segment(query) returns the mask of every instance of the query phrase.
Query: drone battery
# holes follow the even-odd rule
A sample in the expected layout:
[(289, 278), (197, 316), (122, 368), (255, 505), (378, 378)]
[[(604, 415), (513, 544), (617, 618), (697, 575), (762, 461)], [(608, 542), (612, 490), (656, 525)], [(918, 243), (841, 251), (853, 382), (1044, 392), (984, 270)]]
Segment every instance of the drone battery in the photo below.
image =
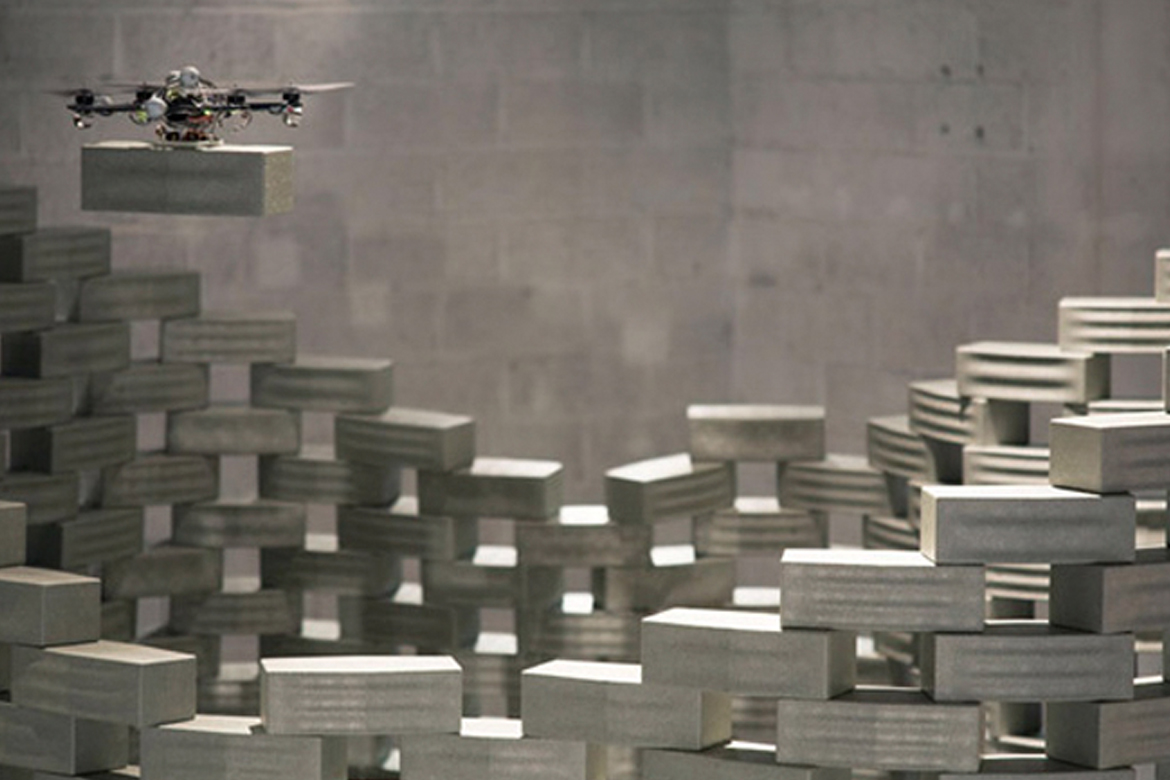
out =
[(189, 148), (160, 146), (145, 142), (109, 141), (84, 146), (82, 151), (81, 200), (83, 210), (238, 216), (260, 216), (291, 211), (293, 204), (293, 148), (288, 146), (222, 144)]

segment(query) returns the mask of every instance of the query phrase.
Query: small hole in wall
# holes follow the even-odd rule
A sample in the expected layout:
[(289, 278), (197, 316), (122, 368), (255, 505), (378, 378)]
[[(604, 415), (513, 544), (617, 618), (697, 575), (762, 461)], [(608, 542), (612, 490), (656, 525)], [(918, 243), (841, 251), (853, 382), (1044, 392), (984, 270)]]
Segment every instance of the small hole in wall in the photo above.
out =
[(952, 72), (950, 66), (945, 64), (941, 66), (940, 71), (943, 77), (947, 78), (951, 78)]
[(950, 131), (950, 126), (946, 123), (942, 123), (939, 128), (940, 135), (949, 135)]
[(985, 138), (985, 129), (981, 126), (977, 126), (974, 132), (975, 138), (980, 141), (983, 141)]

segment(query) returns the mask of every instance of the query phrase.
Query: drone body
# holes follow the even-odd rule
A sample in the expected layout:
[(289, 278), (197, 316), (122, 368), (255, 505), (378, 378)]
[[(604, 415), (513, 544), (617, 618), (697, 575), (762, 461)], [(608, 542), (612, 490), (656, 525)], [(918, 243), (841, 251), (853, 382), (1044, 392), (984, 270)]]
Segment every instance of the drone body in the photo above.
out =
[(220, 134), (225, 130), (237, 130), (247, 126), (255, 113), (267, 113), (280, 116), (285, 124), (291, 127), (297, 126), (303, 113), (302, 95), (351, 87), (351, 83), (341, 83), (268, 87), (219, 87), (203, 77), (195, 66), (186, 66), (169, 74), (163, 83), (122, 84), (110, 85), (107, 93), (85, 88), (60, 92), (72, 100), (66, 107), (71, 113), (75, 126), (82, 129), (92, 126), (94, 118), (125, 114), (137, 125), (153, 125), (158, 139), (167, 145), (207, 145), (221, 142)]

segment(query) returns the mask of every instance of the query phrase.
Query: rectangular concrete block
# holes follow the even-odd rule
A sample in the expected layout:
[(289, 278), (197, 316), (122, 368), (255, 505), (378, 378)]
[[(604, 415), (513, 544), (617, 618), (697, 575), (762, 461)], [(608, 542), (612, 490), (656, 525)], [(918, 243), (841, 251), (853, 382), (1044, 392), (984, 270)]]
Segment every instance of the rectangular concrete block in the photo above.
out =
[(193, 656), (137, 645), (102, 640), (94, 642), (47, 649), (14, 647), (12, 657), (12, 700), (14, 704), (81, 718), (123, 724), (138, 728), (194, 718), (196, 706), (196, 664)]
[(921, 436), (912, 429), (908, 415), (870, 418), (866, 423), (867, 460), (870, 466), (879, 471), (912, 480), (930, 480), (934, 471), (934, 465), (929, 452)]
[(103, 591), (107, 599), (135, 599), (162, 596), (172, 596), (215, 591), (221, 587), (223, 576), (223, 556), (219, 550), (177, 546), (170, 544), (162, 544), (139, 553), (133, 557), (110, 562), (103, 569)]
[(209, 379), (206, 367), (197, 364), (163, 363), (156, 361), (135, 361), (123, 370), (94, 375), (90, 383), (89, 401), (93, 414), (110, 414), (163, 412), (202, 408), (209, 403)]
[(603, 780), (606, 776), (606, 752), (604, 746), (588, 744), (582, 741), (554, 740), (522, 736), (521, 721), (502, 718), (464, 718), (458, 734), (420, 734), (403, 737), (401, 741), (402, 768), (403, 776), (417, 780), (451, 780), (455, 778), (475, 778), (479, 780)]
[(236, 634), (264, 635), (269, 634), (294, 634), (299, 630), (300, 618), (286, 592), (275, 590), (262, 590), (253, 592), (233, 593), (215, 593), (205, 596), (176, 596), (171, 599), (170, 626), (177, 633), (214, 635), (218, 636)]
[(378, 596), (393, 592), (402, 581), (401, 557), (384, 553), (376, 554), (368, 550), (321, 551), (284, 548), (261, 550), (261, 581), (263, 587), (295, 592), (302, 591), (324, 592), (352, 595)]
[(1059, 418), (1051, 421), (1049, 437), (1051, 455), (1050, 478), (1053, 485), (1099, 493), (1125, 492), (1149, 489), (1165, 489), (1170, 471), (1170, 413), (1138, 413)]
[(78, 318), (81, 322), (120, 320), (159, 320), (177, 317), (189, 317), (197, 315), (200, 310), (201, 277), (197, 271), (179, 271), (154, 269), (117, 271), (107, 275), (92, 277), (81, 283), (78, 299)]
[(233, 404), (215, 404), (203, 409), (170, 413), (167, 417), (166, 439), (168, 452), (210, 455), (250, 455), (295, 453), (300, 447), (300, 418), (295, 412)]
[(1090, 634), (1053, 627), (1042, 621), (990, 621), (981, 634), (941, 633), (922, 635), (921, 664), (924, 689), (937, 701), (1008, 701), (1033, 702), (1130, 699), (1133, 694), (1134, 641), (1132, 635), (1120, 634), (1108, 635)]
[(36, 188), (31, 186), (2, 186), (0, 190), (0, 234), (24, 233), (34, 231), (37, 226), (38, 205)]
[(144, 535), (144, 513), (140, 507), (85, 510), (79, 512), (76, 518), (30, 528), (28, 538), (29, 562), (34, 565), (69, 570), (83, 570), (94, 564), (102, 564), (133, 556), (142, 551)]
[(337, 415), (334, 438), (339, 458), (372, 465), (401, 465), (425, 470), (450, 471), (471, 466), (475, 458), (475, 422), (471, 417), (394, 406), (379, 416)]
[(1120, 767), (1166, 760), (1170, 755), (1170, 683), (1158, 681), (1138, 683), (1135, 687), (1133, 700), (1108, 702), (1063, 702), (1050, 704), (1045, 707), (1046, 747), (1048, 755), (1061, 761), (1101, 769)]
[(645, 525), (624, 525), (611, 523), (606, 506), (568, 505), (562, 507), (556, 518), (546, 523), (521, 523), (515, 527), (515, 538), (520, 566), (596, 567), (601, 566), (649, 566), (653, 538), (652, 527)]
[(34, 283), (0, 283), (0, 333), (48, 329), (55, 323), (57, 304), (57, 287), (48, 281)]
[[(978, 776), (990, 780), (1034, 780), (1038, 777), (1055, 778), (1062, 780), (1134, 780), (1136, 774), (1133, 768), (1127, 767), (1108, 770), (1099, 770), (1055, 760), (1040, 754), (1010, 754), (987, 756), (981, 761)], [(958, 780), (972, 777), (968, 774), (943, 772), (937, 774), (938, 780)]]
[(735, 560), (730, 558), (705, 558), (705, 559), (673, 561), (660, 565), (651, 565), (636, 567), (606, 567), (593, 570), (593, 595), (602, 609), (619, 612), (642, 612), (655, 611), (675, 606), (717, 607), (731, 604), (736, 581)]
[(1134, 556), (1136, 525), (1136, 503), (1131, 495), (1096, 495), (1048, 486), (927, 485), (922, 489), (921, 510), (922, 553), (939, 564), (994, 563), (1057, 563), (1131, 561)]
[(848, 780), (849, 770), (845, 768), (817, 767), (802, 765), (777, 764), (773, 745), (738, 741), (725, 744), (694, 752), (689, 751), (652, 749), (643, 751), (641, 758), (641, 777), (645, 780)]
[(692, 523), (696, 553), (700, 556), (726, 556), (731, 557), (777, 555), (789, 548), (812, 547), (825, 547), (828, 542), (828, 517), (821, 512), (781, 507), (777, 499), (769, 497), (741, 497), (736, 498), (733, 506), (710, 514), (697, 516)]
[(699, 750), (730, 738), (730, 699), (726, 694), (644, 682), (638, 664), (554, 660), (526, 669), (521, 676), (521, 704), (524, 733), (531, 736), (648, 748), (672, 748)]
[(150, 143), (127, 141), (107, 141), (82, 146), (81, 202), (82, 210), (237, 216), (261, 216), (291, 211), (294, 199), (293, 148), (288, 146), (242, 145), (223, 144), (193, 149), (160, 147)]
[(14, 468), (57, 474), (67, 472), (95, 470), (128, 461), (136, 455), (137, 435), (136, 418), (132, 415), (109, 415), (111, 416), (80, 417), (45, 427), (16, 430), (12, 432), (10, 442), (10, 457)]
[(1050, 451), (1048, 447), (1034, 446), (987, 445), (965, 445), (962, 451), (962, 483), (968, 485), (1049, 485)]
[(413, 496), (403, 496), (387, 508), (342, 506), (337, 508), (337, 533), (340, 546), (344, 549), (377, 551), (426, 560), (450, 560), (473, 555), (478, 539), (478, 528), (474, 518), (424, 515), (419, 513), (418, 500)]
[(983, 721), (979, 704), (950, 704), (933, 702), (918, 691), (890, 688), (861, 688), (828, 701), (781, 699), (778, 704), (776, 760), (781, 763), (840, 767), (941, 772), (976, 772), (980, 763)]
[(11, 429), (33, 428), (69, 421), (74, 409), (74, 393), (73, 384), (68, 378), (40, 379), (5, 377), (0, 379), (0, 428)]
[(0, 569), (0, 642), (39, 647), (93, 641), (99, 639), (101, 580), (53, 570), (17, 566)]
[(1133, 564), (1093, 564), (1052, 566), (1051, 578), (1050, 621), (1055, 625), (1100, 633), (1170, 630), (1170, 600), (1164, 597), (1170, 587), (1170, 549), (1155, 548), (1139, 550)]
[(938, 566), (918, 552), (895, 550), (792, 549), (783, 554), (781, 566), (781, 621), (784, 628), (824, 628), (869, 630), (940, 631), (981, 631), (984, 623), (984, 568), (980, 566)]
[(130, 347), (129, 324), (121, 322), (115, 323), (60, 324), (48, 330), (5, 334), (2, 339), (2, 353), (0, 363), (5, 375), (45, 378), (118, 370), (127, 367), (130, 362)]
[(515, 548), (496, 545), (480, 545), (471, 559), (424, 561), (422, 568), (422, 583), (427, 602), (440, 605), (485, 606), (534, 610), (546, 608), (559, 601), (564, 590), (563, 570), (555, 568), (518, 566)]
[(1154, 285), (1155, 299), (1160, 302), (1170, 302), (1170, 249), (1163, 248), (1156, 251), (1155, 256), (1155, 281)]
[(146, 729), (142, 732), (140, 762), (143, 778), (167, 778), (171, 780), (344, 780), (346, 774), (346, 743), (342, 738), (267, 734), (263, 729), (260, 719), (253, 717), (198, 715), (193, 720)]
[(626, 662), (638, 662), (640, 649), (641, 614), (629, 612), (623, 613), (598, 610), (583, 612), (567, 612), (562, 609), (553, 609), (542, 613), (523, 613), (518, 616), (518, 632), (525, 647), (537, 658), (576, 656)]
[(415, 601), (396, 599), (356, 599), (351, 601), (354, 611), (353, 624), (342, 615), (342, 636), (355, 636), (379, 647), (411, 646), (429, 651), (448, 652), (473, 645), (480, 631), (478, 608), (443, 606)]
[(977, 342), (956, 348), (956, 378), (961, 395), (1012, 401), (1082, 404), (1109, 395), (1110, 379), (1110, 363), (1107, 355), (1066, 349), (1054, 344), (1003, 342)]
[(260, 458), (258, 473), (260, 497), (284, 501), (334, 505), (349, 504), (383, 506), (397, 500), (400, 484), (400, 472), (397, 468), (372, 466), (335, 459), (332, 446), (304, 446), (296, 455), (267, 455)]
[(333, 657), (267, 659), (260, 661), (261, 717), (266, 732), (273, 734), (375, 734), (458, 733), (463, 696), (461, 668), (451, 656), (337, 656)]
[(0, 282), (26, 282), (45, 281), (66, 278), (81, 278), (109, 274), (111, 265), (111, 231), (107, 228), (80, 226), (42, 228), (23, 233), (0, 235)]
[(826, 699), (852, 689), (855, 681), (856, 635), (851, 631), (782, 630), (779, 615), (729, 610), (696, 609), (677, 607), (643, 619), (641, 660), (644, 681), (754, 696)]
[(691, 456), (697, 461), (753, 461), (780, 462), (798, 460), (819, 460), (825, 456), (825, 412), (823, 407), (738, 404), (689, 405), (687, 412)]
[(167, 320), (162, 323), (160, 350), (163, 362), (204, 363), (289, 363), (294, 360), (296, 351), (296, 322), (293, 314), (286, 312), (236, 312), (204, 311), (197, 317)]
[(605, 474), (606, 503), (611, 518), (618, 523), (650, 523), (665, 519), (691, 517), (731, 506), (735, 495), (735, 469), (730, 462), (712, 463), (695, 463), (689, 454), (683, 453), (633, 463), (609, 470)]
[(145, 453), (130, 461), (102, 470), (102, 501), (104, 506), (134, 506), (165, 505), (208, 500), (216, 497), (218, 490), (218, 473), (213, 460), (199, 455), (175, 455), (160, 453)]
[(129, 730), (126, 726), (76, 718), (56, 713), (22, 707), (0, 700), (0, 764), (31, 770), (73, 775), (121, 768), (129, 762)]
[(544, 520), (555, 515), (562, 505), (563, 467), (559, 462), (543, 460), (478, 457), (470, 467), (450, 472), (422, 470), (418, 475), (419, 509), (425, 514), (513, 518), (525, 520)]
[(829, 512), (838, 511), (865, 514), (888, 514), (892, 512), (886, 483), (882, 473), (871, 467), (864, 456), (830, 454), (824, 460), (783, 464), (778, 469), (778, 494), (781, 505), (792, 508)]
[(1101, 354), (1161, 354), (1170, 342), (1170, 305), (1151, 298), (1131, 297), (1065, 297), (1060, 300), (1058, 315), (1058, 335), (1060, 346), (1067, 350)]
[(0, 500), (20, 502), (26, 505), (27, 521), (30, 526), (70, 519), (77, 514), (80, 498), (80, 482), (77, 473), (50, 474), (28, 471), (9, 471), (0, 476)]
[(197, 547), (216, 548), (245, 548), (298, 547), (304, 544), (306, 524), (306, 510), (303, 504), (262, 499), (248, 501), (233, 501), (223, 500), (193, 503), (176, 506), (172, 509), (172, 538), (178, 544)]
[(114, 641), (133, 642), (137, 633), (137, 602), (132, 600), (122, 600), (120, 601), (103, 601), (101, 607), (101, 638)]
[(911, 429), (928, 440), (960, 445), (972, 443), (981, 444), (1022, 444), (1028, 442), (1029, 416), (1028, 406), (1025, 402), (983, 398), (969, 398), (960, 393), (957, 381), (953, 379), (913, 381), (909, 386), (909, 416)]
[(27, 509), (24, 503), (0, 500), (0, 568), (14, 566), (19, 566), (25, 562), (26, 553)]
[(385, 359), (346, 358), (301, 354), (290, 364), (254, 364), (251, 368), (250, 400), (253, 405), (311, 411), (358, 414), (381, 413), (393, 404), (393, 361)]

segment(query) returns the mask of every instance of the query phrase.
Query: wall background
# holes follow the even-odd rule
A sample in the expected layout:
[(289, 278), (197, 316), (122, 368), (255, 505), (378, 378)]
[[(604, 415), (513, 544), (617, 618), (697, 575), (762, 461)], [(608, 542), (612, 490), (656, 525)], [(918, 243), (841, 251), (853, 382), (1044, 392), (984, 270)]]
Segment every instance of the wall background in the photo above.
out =
[[(1150, 292), (1153, 251), (1167, 241), (1170, 201), (1170, 9), (1162, 0), (436, 0), (231, 2), (227, 0), (0, 0), (0, 180), (38, 185), (44, 225), (83, 222), (114, 226), (116, 264), (187, 267), (203, 271), (206, 308), (291, 308), (299, 317), (302, 351), (394, 357), (399, 403), (474, 414), (484, 453), (564, 460), (570, 500), (598, 500), (606, 467), (684, 448), (687, 402), (733, 400), (827, 403), (831, 447), (860, 453), (867, 416), (903, 412), (908, 380), (952, 374), (954, 344), (982, 338), (1053, 340), (1060, 295)], [(105, 122), (84, 135), (73, 130), (59, 100), (41, 91), (101, 79), (155, 79), (189, 61), (219, 81), (355, 80), (360, 89), (311, 99), (303, 128), (294, 132), (263, 116), (238, 140), (297, 145), (298, 206), (293, 214), (258, 221), (81, 213), (78, 209), (79, 146), (85, 141), (143, 135), (127, 122)], [(1121, 390), (1157, 387), (1124, 374)]]

